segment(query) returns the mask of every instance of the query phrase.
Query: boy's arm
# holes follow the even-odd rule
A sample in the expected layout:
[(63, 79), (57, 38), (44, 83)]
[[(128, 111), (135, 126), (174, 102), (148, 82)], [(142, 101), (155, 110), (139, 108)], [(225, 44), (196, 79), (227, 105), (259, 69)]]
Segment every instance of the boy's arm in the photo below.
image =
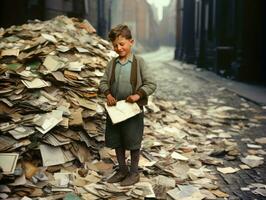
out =
[(100, 92), (102, 93), (106, 96), (111, 93), (109, 86), (109, 77), (112, 64), (112, 61), (110, 61), (107, 65), (105, 72), (100, 81), (99, 88)]
[(139, 57), (139, 64), (142, 81), (142, 85), (141, 86), (136, 92), (140, 97), (141, 98), (151, 95), (155, 90), (157, 86), (155, 81), (151, 73), (151, 72), (145, 62), (143, 58)]

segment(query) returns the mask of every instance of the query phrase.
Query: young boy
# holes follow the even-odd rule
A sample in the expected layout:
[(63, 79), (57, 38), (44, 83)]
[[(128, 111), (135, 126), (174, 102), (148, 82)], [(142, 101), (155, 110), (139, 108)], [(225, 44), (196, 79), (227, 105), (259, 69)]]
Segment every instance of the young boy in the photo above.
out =
[[(125, 25), (118, 25), (112, 29), (109, 34), (109, 38), (113, 44), (114, 50), (119, 56), (110, 61), (107, 66), (105, 73), (101, 79), (99, 89), (106, 97), (108, 107), (116, 105), (116, 102), (120, 100), (125, 100), (131, 103), (136, 102), (142, 110), (144, 105), (146, 105), (148, 100), (148, 96), (152, 94), (156, 89), (156, 85), (144, 61), (141, 57), (132, 54), (132, 46), (134, 43), (130, 29)], [(144, 114), (142, 111), (141, 113), (124, 121), (113, 125), (110, 118), (107, 113), (105, 139), (106, 146), (115, 149), (117, 159), (119, 166), (119, 168), (117, 172), (106, 181), (112, 183), (120, 182), (121, 186), (125, 186), (132, 185), (138, 182), (140, 177), (138, 170), (138, 166), (140, 154), (140, 149), (143, 135), (144, 123), (143, 124)], [(128, 170), (125, 159), (125, 154), (126, 150), (130, 150), (131, 160), (130, 170)]]

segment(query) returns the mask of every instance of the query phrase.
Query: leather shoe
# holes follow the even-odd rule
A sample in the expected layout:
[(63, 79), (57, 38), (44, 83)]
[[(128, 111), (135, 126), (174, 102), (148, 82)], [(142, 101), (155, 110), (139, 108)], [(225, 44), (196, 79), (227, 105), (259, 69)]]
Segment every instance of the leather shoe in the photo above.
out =
[(123, 180), (127, 177), (128, 173), (128, 171), (123, 172), (123, 171), (118, 170), (116, 173), (109, 178), (107, 180), (108, 183), (115, 183), (119, 182)]
[(119, 184), (122, 186), (129, 186), (134, 184), (138, 182), (139, 182), (140, 178), (140, 177), (139, 173), (135, 172), (133, 173), (129, 173), (125, 179)]

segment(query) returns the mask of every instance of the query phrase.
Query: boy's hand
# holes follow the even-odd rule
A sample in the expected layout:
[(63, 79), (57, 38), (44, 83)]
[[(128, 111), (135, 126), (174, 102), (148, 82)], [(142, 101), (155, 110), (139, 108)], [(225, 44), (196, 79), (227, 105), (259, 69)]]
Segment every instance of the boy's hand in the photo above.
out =
[(112, 106), (116, 105), (116, 101), (117, 102), (115, 98), (110, 94), (108, 94), (107, 97), (107, 104), (108, 106)]
[(133, 103), (139, 100), (140, 98), (141, 97), (137, 94), (133, 94), (135, 95), (131, 95), (127, 97), (126, 102), (128, 102)]

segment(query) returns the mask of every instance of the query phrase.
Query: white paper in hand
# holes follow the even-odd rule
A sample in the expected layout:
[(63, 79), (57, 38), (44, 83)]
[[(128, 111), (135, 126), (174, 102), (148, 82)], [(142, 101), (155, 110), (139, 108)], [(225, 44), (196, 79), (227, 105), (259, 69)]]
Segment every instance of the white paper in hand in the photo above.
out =
[(113, 124), (115, 124), (126, 120), (127, 119), (132, 117), (140, 113), (142, 111), (136, 103), (129, 103), (124, 100), (121, 100), (120, 102), (119, 100), (115, 106), (108, 106), (105, 102), (105, 107), (111, 119)]

